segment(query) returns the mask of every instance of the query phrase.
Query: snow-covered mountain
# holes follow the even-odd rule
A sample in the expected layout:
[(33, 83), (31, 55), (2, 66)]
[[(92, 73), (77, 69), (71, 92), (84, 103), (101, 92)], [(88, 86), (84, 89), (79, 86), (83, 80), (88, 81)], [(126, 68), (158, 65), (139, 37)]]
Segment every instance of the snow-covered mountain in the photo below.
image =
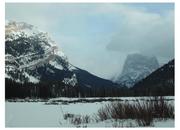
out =
[[(46, 73), (51, 73), (53, 76), (54, 71), (52, 68), (60, 70), (67, 70), (71, 71), (71, 67), (67, 59), (67, 58), (62, 51), (60, 51), (54, 41), (50, 38), (48, 34), (38, 30), (37, 28), (33, 26), (23, 22), (13, 22), (15, 21), (6, 23), (5, 32), (5, 54), (6, 52), (5, 59), (6, 65), (5, 70), (6, 74), (6, 78), (10, 78), (15, 80), (18, 82), (29, 82), (38, 83), (41, 79), (42, 81), (43, 76), (40, 70), (38, 69), (45, 67), (46, 71)], [(72, 75), (68, 75), (63, 78), (67, 78), (74, 79), (75, 75), (74, 74)], [(76, 82), (76, 80), (73, 81)]]
[(156, 58), (157, 57), (152, 57), (144, 56), (140, 54), (129, 54), (126, 59), (123, 68), (122, 73), (114, 78), (113, 79), (114, 82), (122, 84), (128, 87), (131, 87), (136, 83), (147, 76), (159, 67), (159, 64)]
[(10, 79), (19, 83), (30, 83), (51, 82), (55, 82), (59, 81), (70, 86), (78, 86), (82, 88), (113, 87), (118, 87), (120, 86), (108, 80), (103, 79), (91, 74), (88, 72), (72, 65), (68, 60), (62, 50), (58, 48), (56, 43), (52, 40), (48, 34), (42, 31), (40, 31), (32, 25), (22, 22), (17, 22), (11, 21), (6, 23), (5, 32), (5, 75), (6, 79)]

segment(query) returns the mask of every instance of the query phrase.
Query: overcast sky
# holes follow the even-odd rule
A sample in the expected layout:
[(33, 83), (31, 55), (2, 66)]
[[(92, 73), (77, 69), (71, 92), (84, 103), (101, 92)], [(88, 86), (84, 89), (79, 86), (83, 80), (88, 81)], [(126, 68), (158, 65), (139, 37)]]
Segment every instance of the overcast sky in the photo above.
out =
[(124, 61), (127, 55), (133, 53), (141, 53), (145, 55), (156, 56), (161, 64), (170, 61), (174, 56), (174, 4), (167, 3), (153, 4), (148, 3), (146, 4), (100, 4), (64, 4), (60, 3), (50, 4), (30, 4), (8, 3), (6, 6), (6, 19), (29, 23), (36, 26), (41, 30), (43, 30), (49, 33), (53, 40), (55, 40), (59, 47), (67, 56), (70, 62), (75, 65), (92, 73), (104, 78), (110, 78), (114, 75), (121, 72)]

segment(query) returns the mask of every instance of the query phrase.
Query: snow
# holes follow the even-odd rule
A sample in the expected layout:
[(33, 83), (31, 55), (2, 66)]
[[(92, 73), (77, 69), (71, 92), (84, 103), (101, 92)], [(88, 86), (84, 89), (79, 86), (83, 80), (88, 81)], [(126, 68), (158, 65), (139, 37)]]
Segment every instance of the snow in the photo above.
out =
[(5, 73), (5, 78), (7, 78), (11, 79), (12, 77)]
[(49, 61), (49, 64), (60, 70), (64, 70), (63, 69), (62, 65), (61, 65), (55, 61), (51, 61), (53, 60)]
[(56, 55), (57, 55), (61, 57), (66, 57), (64, 53), (62, 51), (58, 50), (56, 51)]
[[(121, 120), (116, 121), (112, 119), (96, 122), (96, 121), (92, 119), (100, 108), (105, 105), (110, 103), (109, 101), (86, 103), (78, 102), (80, 103), (71, 103), (67, 104), (59, 103), (58, 105), (48, 104), (50, 105), (45, 105), (45, 100), (40, 101), (42, 102), (7, 102), (6, 100), (5, 107), (6, 108), (5, 115), (5, 123), (6, 127), (137, 127), (137, 125), (136, 121), (131, 119)], [(77, 115), (87, 115), (91, 117), (91, 119), (89, 123), (82, 123), (78, 125), (75, 125), (70, 122), (70, 119), (66, 120), (62, 116), (67, 113)], [(173, 119), (163, 120), (154, 119), (153, 125), (149, 127), (174, 127), (174, 121)], [(53, 98), (55, 99), (51, 99), (47, 102), (52, 102), (60, 99), (66, 101), (74, 100), (78, 100), (80, 98)], [(130, 101), (134, 100), (134, 97), (128, 98), (125, 97), (121, 98), (123, 101), (130, 100)], [(99, 99), (98, 97), (96, 98), (85, 98), (90, 100), (95, 99)], [(173, 99), (173, 97), (165, 97), (168, 99)], [(41, 100), (37, 100), (35, 101), (39, 101)]]
[[(95, 97), (81, 98), (71, 98), (63, 97), (53, 98), (48, 101), (56, 101), (60, 100), (65, 101), (72, 101), (84, 99), (88, 100), (101, 99), (108, 99), (106, 100), (111, 99), (121, 99), (123, 101), (133, 101), (140, 100), (138, 101), (144, 100), (142, 101), (146, 100), (150, 100), (149, 99), (154, 97), (147, 96), (145, 97)], [(163, 98), (170, 100), (174, 100), (174, 96), (166, 96)]]
[(97, 103), (87, 104), (79, 103), (75, 104), (65, 105), (44, 105), (44, 103), (43, 102), (39, 103), (28, 103), (24, 102), (22, 103), (6, 102), (6, 126), (11, 127), (59, 127), (61, 126), (59, 122), (60, 121), (66, 121), (64, 120), (63, 119), (63, 113), (67, 113), (68, 112), (75, 114), (93, 114), (97, 109), (101, 107), (100, 103), (96, 104)]
[[(28, 74), (29, 73), (24, 72), (24, 73), (26, 77), (27, 79), (28, 77), (29, 82), (34, 83), (39, 83), (39, 79), (35, 78), (35, 77)], [(13, 79), (10, 75), (6, 74), (5, 73), (5, 78)], [(15, 81), (19, 83), (23, 83), (24, 82), (20, 81), (20, 79), (14, 79)]]
[[(18, 39), (18, 38), (23, 36), (24, 37), (30, 38), (33, 37), (37, 37), (41, 39), (43, 40), (41, 41), (47, 41), (45, 42), (49, 44), (50, 47), (55, 46), (55, 42), (52, 40), (47, 32), (45, 32), (38, 30), (38, 28), (32, 25), (22, 22), (8, 21), (7, 19), (6, 24), (5, 30), (6, 32), (6, 41), (12, 41)], [(45, 47), (47, 47), (49, 46), (45, 46), (44, 45), (45, 49), (48, 49)], [(44, 42), (41, 42), (41, 44), (44, 44)]]
[(59, 126), (58, 121), (60, 115), (60, 111), (59, 106), (55, 106), (47, 105), (49, 106), (44, 106), (43, 103), (6, 103), (6, 126), (11, 127), (43, 127), (41, 126), (48, 127)]
[(12, 37), (15, 39), (24, 34), (28, 37), (29, 37), (36, 34), (40, 33), (37, 29), (37, 27), (35, 27), (29, 24), (22, 22), (8, 21), (10, 22), (6, 22), (6, 31), (7, 33), (5, 34), (10, 34), (16, 37)]
[(28, 63), (28, 64), (21, 65), (19, 68), (19, 69), (30, 68), (28, 69), (33, 69), (37, 67), (38, 66), (42, 66), (49, 61), (52, 57), (51, 53), (50, 55), (47, 55), (43, 58), (37, 60), (33, 60), (33, 61)]
[(154, 126), (157, 127), (175, 127), (175, 125), (174, 120), (170, 119), (166, 120), (162, 120), (160, 121), (158, 120), (154, 121)]
[(39, 83), (39, 79), (38, 79), (33, 76), (32, 76), (25, 72), (25, 74), (24, 72), (25, 76), (29, 79), (29, 82), (35, 83)]
[(67, 85), (70, 85), (74, 87), (77, 83), (77, 79), (75, 74), (73, 74), (71, 78), (64, 78), (62, 82), (63, 82)]

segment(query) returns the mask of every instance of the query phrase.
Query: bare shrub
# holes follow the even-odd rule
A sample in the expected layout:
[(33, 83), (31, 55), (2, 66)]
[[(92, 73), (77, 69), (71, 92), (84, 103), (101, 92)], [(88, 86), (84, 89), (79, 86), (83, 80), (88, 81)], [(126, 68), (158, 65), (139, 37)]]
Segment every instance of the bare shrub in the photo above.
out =
[(81, 116), (76, 116), (72, 118), (70, 122), (72, 123), (70, 124), (78, 125), (82, 123), (82, 121)]
[(133, 112), (134, 106), (133, 105), (126, 102), (126, 103), (119, 102), (117, 103), (112, 103), (112, 107), (110, 113), (111, 111), (111, 117), (115, 119), (127, 119), (131, 118), (131, 119), (135, 118), (134, 111)]
[(101, 121), (103, 121), (111, 118), (111, 112), (112, 108), (111, 110), (111, 105), (109, 104), (107, 105), (106, 106), (99, 109), (97, 115)]
[(65, 120), (69, 119), (68, 122), (69, 120), (71, 124), (78, 126), (81, 124), (86, 124), (90, 122), (91, 120), (90, 116), (89, 115), (81, 116), (83, 115), (78, 115), (67, 113), (63, 115), (63, 116)]
[(137, 122), (139, 126), (152, 126), (153, 120), (153, 118), (162, 118), (160, 119), (167, 118), (174, 118), (174, 106), (165, 101), (164, 97), (153, 97), (155, 98), (151, 98), (145, 101), (141, 101), (141, 103), (139, 100), (132, 104), (128, 103), (129, 102), (122, 103), (124, 102), (119, 102), (113, 103), (106, 105), (100, 109), (98, 111), (97, 115), (101, 121), (109, 119), (135, 119)]
[(151, 103), (147, 102), (141, 102), (143, 103), (138, 102), (136, 106), (135, 104), (134, 113), (135, 117), (137, 122), (139, 126), (151, 126), (153, 122), (153, 113), (152, 115), (153, 111), (153, 106), (152, 108)]
[(86, 115), (82, 117), (83, 123), (89, 123), (90, 121), (90, 116)]
[(63, 115), (63, 117), (66, 121), (68, 118), (73, 118), (74, 116), (74, 114), (67, 113)]
[[(64, 114), (64, 119), (69, 121), (72, 124), (77, 126), (78, 127), (87, 127), (87, 124), (91, 122), (96, 122), (112, 119), (116, 121), (113, 125), (113, 127), (130, 127), (138, 125), (139, 126), (152, 126), (153, 124), (153, 119), (156, 118), (161, 119), (174, 118), (174, 107), (172, 104), (168, 103), (164, 97), (155, 97), (151, 98), (142, 100), (136, 100), (132, 103), (125, 101), (127, 102), (113, 102), (109, 104), (106, 105), (98, 110), (97, 114), (91, 117), (87, 115), (76, 115), (68, 113)], [(128, 120), (126, 119), (131, 119), (135, 120), (137, 124), (126, 124), (125, 120)]]
[(158, 118), (174, 118), (174, 106), (170, 104), (168, 104), (168, 102), (163, 98), (165, 97), (155, 97), (151, 100), (151, 104), (153, 108), (153, 117)]

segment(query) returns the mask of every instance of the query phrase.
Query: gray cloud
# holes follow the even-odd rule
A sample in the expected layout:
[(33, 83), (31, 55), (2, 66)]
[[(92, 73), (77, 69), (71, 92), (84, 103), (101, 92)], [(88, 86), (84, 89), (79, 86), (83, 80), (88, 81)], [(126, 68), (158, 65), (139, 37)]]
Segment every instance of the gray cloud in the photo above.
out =
[(117, 31), (110, 42), (107, 46), (108, 51), (109, 50), (116, 51), (127, 53), (138, 52), (148, 55), (154, 55), (158, 57), (161, 57), (169, 59), (174, 57), (174, 14), (171, 10), (165, 14), (157, 14), (143, 11), (133, 10), (129, 10), (128, 13), (124, 12), (122, 14), (124, 17), (121, 22), (124, 23), (119, 27), (119, 31)]

